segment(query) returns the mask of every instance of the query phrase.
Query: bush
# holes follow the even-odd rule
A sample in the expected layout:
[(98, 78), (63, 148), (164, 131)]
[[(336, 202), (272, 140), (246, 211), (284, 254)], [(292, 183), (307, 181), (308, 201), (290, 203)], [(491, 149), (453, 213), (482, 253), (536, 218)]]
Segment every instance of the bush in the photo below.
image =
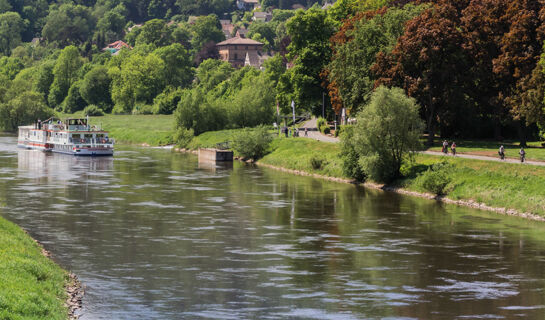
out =
[(419, 179), (421, 185), (424, 189), (437, 195), (443, 195), (447, 194), (449, 185), (452, 180), (449, 174), (454, 167), (445, 161), (433, 165), (426, 171), (420, 175)]
[(256, 160), (264, 156), (267, 152), (272, 141), (272, 136), (268, 132), (268, 130), (265, 126), (261, 126), (254, 129), (244, 129), (234, 136), (232, 146), (233, 150), (244, 159), (247, 160), (249, 159)]
[(330, 129), (328, 123), (327, 125), (327, 121), (323, 118), (321, 118), (321, 117), (317, 119), (317, 127), (320, 132), (324, 134), (328, 134), (330, 133)]
[(132, 114), (137, 115), (148, 115), (153, 114), (153, 105), (149, 105), (146, 104), (142, 105), (136, 105), (133, 110), (132, 113)]
[(181, 99), (183, 92), (180, 88), (175, 90), (172, 88), (168, 88), (160, 94), (154, 99), (153, 108), (153, 114), (172, 114), (177, 107)]
[(178, 128), (175, 133), (174, 135), (174, 139), (179, 148), (186, 148), (193, 139), (194, 137), (194, 133), (193, 129), (179, 128)]
[(342, 163), (343, 174), (348, 177), (355, 179), (357, 181), (365, 181), (366, 176), (358, 162), (359, 156), (356, 150), (354, 143), (354, 127), (348, 127), (341, 133), (341, 151), (340, 156)]
[(104, 113), (102, 109), (95, 105), (89, 105), (83, 110), (83, 114), (86, 116), (104, 116)]
[(317, 155), (312, 155), (310, 159), (309, 160), (311, 167), (315, 170), (321, 170), (326, 163), (325, 159), (324, 159)]
[(348, 144), (357, 154), (359, 164), (366, 175), (378, 182), (390, 182), (401, 176), (400, 171), (401, 166), (407, 159), (411, 159), (410, 155), (416, 150), (420, 150), (420, 143), (419, 138), (424, 126), (419, 114), (419, 108), (415, 99), (407, 97), (402, 89), (396, 88), (379, 87), (372, 95), (369, 104), (365, 106), (364, 111), (359, 113), (357, 123), (354, 127), (353, 141)]

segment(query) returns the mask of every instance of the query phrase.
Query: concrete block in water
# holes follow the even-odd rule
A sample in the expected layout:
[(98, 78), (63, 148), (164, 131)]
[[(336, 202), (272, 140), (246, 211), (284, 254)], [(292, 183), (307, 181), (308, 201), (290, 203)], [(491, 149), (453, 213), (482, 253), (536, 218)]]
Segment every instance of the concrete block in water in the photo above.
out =
[(199, 162), (203, 162), (208, 161), (216, 162), (233, 161), (233, 151), (229, 150), (222, 150), (210, 148), (200, 148), (198, 151), (198, 158)]

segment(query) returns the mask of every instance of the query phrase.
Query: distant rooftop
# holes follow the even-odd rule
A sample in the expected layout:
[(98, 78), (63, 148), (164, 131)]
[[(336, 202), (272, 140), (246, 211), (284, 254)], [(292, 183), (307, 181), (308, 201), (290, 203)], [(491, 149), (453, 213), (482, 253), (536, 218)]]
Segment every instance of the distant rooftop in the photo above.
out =
[(251, 39), (238, 37), (234, 37), (234, 38), (229, 39), (221, 42), (217, 44), (218, 46), (235, 44), (244, 45), (263, 45), (263, 43)]

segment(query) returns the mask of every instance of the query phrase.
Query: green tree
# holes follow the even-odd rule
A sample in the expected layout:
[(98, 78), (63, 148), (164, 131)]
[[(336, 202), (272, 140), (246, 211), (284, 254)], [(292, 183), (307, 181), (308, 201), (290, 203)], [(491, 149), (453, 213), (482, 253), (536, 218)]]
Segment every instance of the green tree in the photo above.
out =
[(115, 105), (114, 112), (119, 113), (127, 113), (131, 112), (137, 103), (142, 104), (151, 104), (153, 100), (165, 87), (165, 64), (158, 56), (152, 53), (144, 57), (137, 54), (133, 54), (123, 61), (120, 68), (115, 67), (109, 70), (109, 73), (112, 78), (112, 99)]
[(160, 94), (154, 99), (153, 108), (153, 114), (172, 114), (176, 109), (183, 95), (183, 90), (179, 88), (175, 89), (171, 87), (167, 87), (167, 89)]
[(181, 44), (176, 43), (156, 49), (154, 52), (158, 57), (162, 59), (164, 63), (168, 68), (168, 72), (165, 73), (166, 78), (165, 79), (167, 86), (178, 87), (185, 87), (189, 85), (193, 79), (193, 71), (191, 67), (191, 58), (189, 54)]
[(242, 85), (241, 90), (236, 93), (231, 102), (228, 111), (230, 125), (236, 127), (254, 127), (261, 124), (270, 124), (273, 122), (275, 113), (275, 89), (267, 78), (262, 74), (258, 76), (251, 76), (246, 79)]
[(78, 50), (75, 46), (68, 46), (62, 50), (55, 64), (53, 71), (54, 80), (51, 86), (48, 97), (49, 105), (53, 107), (61, 106), (59, 105), (65, 98), (68, 93), (68, 91), (74, 82), (78, 80), (78, 72), (83, 64), (83, 62)]
[(149, 21), (148, 21), (140, 28), (138, 36), (136, 38), (136, 45), (151, 44), (157, 47), (164, 46), (172, 42), (171, 35), (171, 31), (168, 27), (165, 21), (161, 19), (154, 19)]
[(288, 47), (289, 52), (287, 57), (295, 66), (289, 69), (287, 73), (293, 89), (293, 94), (298, 105), (308, 110), (314, 105), (321, 104), (323, 90), (321, 86), (322, 79), (320, 75), (331, 56), (331, 49), (329, 43), (329, 39), (333, 35), (334, 29), (332, 22), (327, 16), (327, 12), (317, 8), (312, 8), (306, 11), (298, 10), (296, 13), (286, 24), (288, 34), (291, 38), (291, 42)]
[(21, 42), (21, 33), (24, 28), (24, 24), (23, 20), (18, 13), (14, 12), (6, 12), (0, 14), (0, 52), (5, 55), (9, 55), (12, 49), (18, 46)]
[(106, 112), (110, 111), (112, 107), (111, 92), (110, 93), (111, 78), (108, 73), (108, 69), (104, 66), (96, 66), (86, 73), (80, 85), (80, 93), (82, 98), (90, 105), (96, 105)]
[[(120, 13), (116, 11), (108, 11), (98, 20), (96, 29), (94, 37), (94, 41), (97, 42), (101, 48), (104, 44), (113, 42), (122, 38), (124, 30), (126, 23), (125, 17)], [(99, 38), (99, 36), (102, 43), (98, 43)]]
[(95, 20), (91, 13), (90, 9), (84, 6), (66, 3), (59, 6), (53, 6), (47, 18), (45, 26), (43, 27), (42, 34), (45, 39), (51, 42), (56, 42), (61, 46), (69, 44), (81, 44), (88, 40), (92, 34), (95, 24)]
[(53, 115), (53, 111), (46, 106), (42, 94), (30, 91), (26, 91), (15, 98), (5, 103), (0, 104), (0, 127), (5, 130), (12, 131), (16, 130), (18, 126), (31, 123), (39, 119), (47, 119)]
[(83, 110), (87, 105), (86, 101), (82, 98), (80, 93), (81, 85), (81, 80), (73, 83), (68, 92), (67, 96), (64, 100), (61, 105), (61, 109), (66, 113), (73, 113), (77, 111)]
[(424, 126), (419, 114), (419, 107), (414, 99), (408, 98), (400, 88), (388, 88), (381, 86), (372, 94), (370, 102), (358, 116), (358, 121), (354, 129), (353, 138), (355, 149), (359, 157), (359, 163), (363, 172), (375, 181), (384, 182), (389, 182), (400, 176), (400, 167), (410, 154), (419, 149), (420, 145), (419, 137)]
[(227, 116), (225, 110), (218, 104), (212, 104), (208, 102), (202, 89), (198, 88), (189, 90), (185, 90), (184, 94), (177, 108), (175, 113), (177, 128), (193, 129), (196, 136), (204, 132), (209, 131), (219, 130), (225, 127)]
[(24, 66), (21, 60), (22, 59), (11, 57), (5, 57), (5, 56), (0, 58), (0, 74), (3, 74), (7, 76), (10, 80), (14, 79), (19, 72), (24, 69)]
[(221, 30), (221, 26), (219, 21), (216, 15), (200, 16), (191, 27), (191, 33), (192, 35), (191, 44), (194, 51), (197, 52), (203, 47), (203, 45), (211, 41), (217, 43), (223, 41), (225, 38), (225, 36)]
[(48, 97), (51, 86), (54, 80), (53, 70), (55, 65), (55, 60), (47, 60), (39, 66), (34, 84), (33, 91), (41, 93), (44, 97), (45, 100)]

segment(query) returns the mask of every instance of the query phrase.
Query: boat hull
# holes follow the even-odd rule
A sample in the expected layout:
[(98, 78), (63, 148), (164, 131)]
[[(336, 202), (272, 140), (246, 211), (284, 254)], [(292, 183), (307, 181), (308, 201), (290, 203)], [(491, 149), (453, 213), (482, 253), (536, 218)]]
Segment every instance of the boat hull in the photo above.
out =
[(75, 147), (68, 145), (41, 144), (26, 141), (28, 142), (18, 142), (18, 147), (21, 148), (38, 150), (46, 152), (52, 152), (77, 156), (113, 156), (114, 152), (114, 148), (94, 147)]

